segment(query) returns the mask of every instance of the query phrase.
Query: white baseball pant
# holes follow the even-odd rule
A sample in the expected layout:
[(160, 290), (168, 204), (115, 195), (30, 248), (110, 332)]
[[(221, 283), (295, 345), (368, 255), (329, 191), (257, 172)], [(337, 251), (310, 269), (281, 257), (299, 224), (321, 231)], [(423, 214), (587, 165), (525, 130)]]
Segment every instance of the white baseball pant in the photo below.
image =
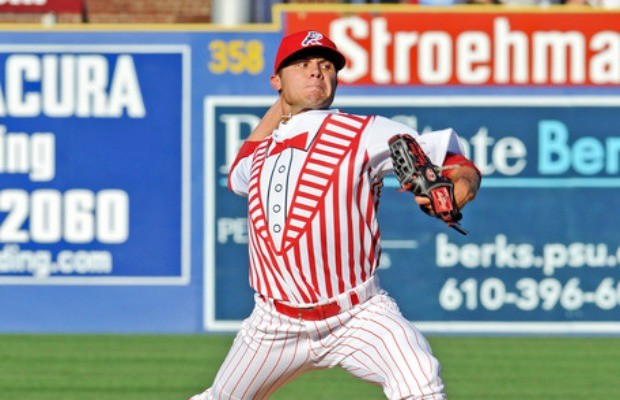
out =
[(402, 316), (394, 300), (382, 291), (367, 301), (328, 319), (317, 321), (304, 321), (280, 314), (271, 303), (256, 295), (256, 305), (250, 317), (245, 320), (211, 388), (189, 400), (234, 399), (266, 399), (278, 389), (305, 371), (339, 366), (358, 378), (371, 383), (381, 385), (388, 399), (445, 400), (446, 396), (440, 374), (440, 364), (432, 354), (430, 347), (421, 332)]

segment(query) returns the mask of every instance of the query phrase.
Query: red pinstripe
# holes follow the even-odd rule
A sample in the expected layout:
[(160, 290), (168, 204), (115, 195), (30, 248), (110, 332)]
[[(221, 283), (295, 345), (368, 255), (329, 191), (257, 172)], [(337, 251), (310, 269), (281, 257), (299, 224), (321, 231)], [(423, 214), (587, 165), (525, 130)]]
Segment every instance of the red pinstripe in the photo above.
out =
[[(297, 292), (301, 297), (301, 301), (309, 302), (309, 297), (298, 284), (298, 280), (288, 279), (278, 279), (283, 276), (279, 264), (284, 264), (284, 268), (289, 269), (289, 275), (293, 276), (290, 265), (283, 257), (283, 263), (278, 263), (277, 257), (274, 250), (274, 245), (267, 233), (267, 224), (263, 210), (265, 209), (260, 191), (259, 179), (264, 163), (267, 146), (264, 142), (256, 152), (256, 161), (253, 166), (250, 184), (249, 204), (255, 204), (255, 206), (249, 209), (249, 213), (251, 221), (249, 232), (255, 240), (251, 240), (256, 254), (259, 255), (260, 265), (260, 269), (263, 273), (264, 284), (267, 292), (265, 295), (272, 298), (276, 297), (284, 300), (288, 300), (289, 296), (284, 289), (281, 282), (296, 283)], [(266, 271), (271, 271), (274, 277), (274, 281), (280, 295), (275, 297), (273, 288), (271, 288), (265, 275)], [(262, 249), (257, 249), (262, 236), (268, 237), (263, 243)], [(255, 289), (263, 285), (251, 282), (252, 285)], [(268, 258), (263, 254), (267, 252)], [(257, 225), (261, 226), (257, 229)]]
[[(364, 280), (368, 273), (356, 271), (355, 268), (367, 269), (367, 264), (349, 264), (351, 278), (346, 285), (342, 275), (342, 259), (327, 251), (327, 243), (337, 243), (336, 250), (342, 247), (341, 236), (338, 223), (336, 231), (325, 229), (331, 221), (340, 219), (340, 214), (350, 208), (349, 202), (346, 209), (340, 207), (340, 191), (349, 192), (349, 187), (342, 188), (339, 184), (340, 167), (344, 161), (356, 155), (362, 131), (370, 119), (342, 115), (337, 118), (324, 118), (320, 132), (315, 138), (307, 160), (322, 169), (302, 169), (301, 176), (296, 185), (289, 213), (289, 218), (295, 218), (302, 223), (306, 219), (305, 228), (296, 227), (289, 223), (284, 226), (282, 250), (277, 251), (272, 238), (268, 233), (268, 227), (265, 217), (265, 206), (261, 192), (260, 179), (270, 141), (265, 141), (256, 152), (252, 169), (249, 194), (249, 203), (250, 227), (249, 232), (253, 237), (252, 243), (255, 256), (250, 260), (259, 265), (250, 265), (254, 269), (270, 270), (274, 280), (268, 281), (265, 273), (251, 273), (251, 285), (262, 293), (273, 298), (277, 289), (280, 299), (308, 303), (318, 301), (317, 291), (321, 298), (329, 298), (359, 283), (354, 277), (361, 276)], [(319, 269), (314, 267), (311, 286), (301, 278), (303, 274), (295, 275), (292, 260), (282, 256), (281, 252), (288, 251), (291, 246), (298, 246), (300, 234), (305, 235), (309, 246), (307, 250), (312, 263)], [(335, 140), (340, 140), (340, 157), (336, 154), (321, 150), (323, 134), (331, 136)], [(311, 230), (313, 219), (319, 220), (321, 227), (319, 236), (315, 236)], [(316, 207), (303, 205), (301, 196), (317, 203)], [(316, 194), (300, 191), (301, 185), (318, 190)], [(294, 211), (298, 209), (305, 210), (311, 214), (303, 217)], [(348, 177), (348, 185), (353, 186), (353, 176)], [(362, 125), (354, 128), (348, 120)], [(348, 240), (354, 241), (354, 235), (349, 235)], [(363, 226), (359, 233), (366, 235)], [(368, 258), (360, 256), (361, 263)], [(350, 170), (356, 163), (350, 162)], [(333, 194), (332, 198), (327, 196), (328, 192)], [(320, 292), (323, 286), (326, 293)], [(328, 201), (331, 209), (326, 208)], [(334, 171), (330, 175), (325, 171)], [(254, 280), (265, 280), (258, 283)], [(266, 258), (264, 252), (269, 253)]]
[[(296, 137), (296, 129), (308, 133), (310, 149), (287, 149), (273, 157), (267, 157), (267, 150), (274, 144), (272, 139), (261, 142), (243, 162), (235, 161), (243, 170), (228, 182), (235, 185), (238, 193), (248, 193), (248, 209), (250, 264), (250, 284), (260, 293), (268, 297), (300, 303), (316, 303), (358, 286), (374, 275), (381, 254), (377, 216), (382, 184), (377, 178), (390, 171), (389, 160), (384, 159), (387, 149), (380, 147), (395, 125), (378, 118), (316, 112), (293, 124), (282, 126), (284, 137)], [(321, 321), (301, 321), (278, 314), (271, 304), (258, 301), (254, 313), (246, 323), (216, 378), (214, 389), (224, 391), (223, 395), (237, 393), (243, 398), (263, 399), (305, 370), (329, 367), (338, 364), (359, 378), (381, 384), (390, 399), (409, 395), (424, 396), (432, 392), (435, 400), (444, 399), (438, 363), (429, 350), (421, 333), (407, 322), (393, 305), (389, 297), (381, 294), (333, 318)], [(282, 206), (286, 214), (268, 213), (274, 205)], [(274, 180), (272, 172), (285, 172), (288, 167), (299, 173), (281, 174)], [(285, 192), (275, 185), (284, 183)], [(365, 131), (372, 120), (372, 129)], [(276, 224), (284, 228), (281, 233)]]
[[(282, 350), (279, 356), (277, 361), (270, 372), (267, 376), (263, 381), (265, 383), (269, 381), (269, 379), (276, 370), (278, 365), (282, 359), (285, 350), (289, 349), (289, 354), (293, 355), (290, 360), (288, 365), (285, 369), (281, 376), (287, 376), (286, 372), (293, 363), (299, 347), (300, 335), (291, 335), (289, 328), (284, 336), (285, 344), (288, 340), (288, 338), (292, 336), (296, 339), (294, 349), (292, 353), (290, 352), (290, 348), (285, 345), (282, 346)], [(276, 383), (277, 378), (269, 387), (265, 389), (265, 396), (269, 393)], [(263, 391), (263, 384), (258, 392), (259, 393)]]
[[(318, 279), (318, 269), (314, 267), (318, 264), (316, 264), (315, 255), (314, 251), (308, 251), (309, 258), (309, 262), (312, 276), (312, 283), (316, 291), (320, 293), (320, 289)], [(308, 248), (314, 249), (314, 238), (312, 234), (309, 233), (306, 235), (308, 243)]]
[[(418, 351), (416, 351), (408, 340), (397, 340), (394, 330), (381, 323), (381, 319), (388, 320), (398, 326), (402, 332), (404, 338), (407, 336), (406, 332), (400, 321), (393, 318), (388, 313), (384, 313), (376, 316), (376, 319), (366, 318), (361, 318), (365, 321), (371, 322), (380, 326), (393, 337), (399, 352), (404, 359), (407, 360), (402, 349), (399, 344), (400, 343), (408, 344), (411, 351), (414, 355), (421, 374), (426, 381), (428, 387), (431, 387), (432, 381), (424, 371), (426, 370), (422, 367), (422, 363), (418, 355)], [(411, 368), (410, 364), (406, 363), (409, 370), (414, 378), (416, 374)], [(417, 343), (422, 349), (423, 347), (419, 342), (418, 334), (414, 332)], [(427, 357), (432, 370), (432, 362), (428, 353), (424, 353)], [(415, 378), (418, 388), (421, 390), (420, 382)], [(435, 398), (434, 394), (432, 398)]]
[[(356, 347), (350, 344), (345, 343), (340, 345), (340, 348), (348, 348), (352, 349), (352, 354), (361, 354), (367, 357), (369, 361), (374, 364), (374, 368), (369, 368), (370, 371), (380, 371), (382, 375), (378, 375), (387, 377), (391, 375), (391, 370), (390, 372), (386, 371), (382, 368), (383, 365), (377, 362), (375, 357), (365, 350), (359, 347)], [(376, 348), (372, 347), (375, 352), (381, 356), (381, 352), (379, 352)]]
[[(432, 382), (425, 372), (417, 352), (408, 340), (399, 340), (393, 330), (381, 322), (382, 318), (390, 321), (398, 327), (402, 333), (401, 339), (407, 337), (407, 334), (401, 322), (391, 317), (389, 313), (383, 313), (381, 314), (371, 314), (378, 318), (374, 319), (369, 317), (360, 317), (362, 320), (374, 323), (384, 329), (394, 340), (397, 349), (404, 361), (408, 360), (403, 351), (399, 343), (404, 343), (408, 345), (417, 362), (420, 372), (426, 381), (429, 388)], [(377, 338), (380, 338), (382, 343), (383, 343), (395, 365), (400, 365), (389, 351), (389, 348), (383, 338), (384, 336), (378, 334), (375, 330), (358, 327), (360, 330), (364, 331)], [(405, 363), (411, 375), (415, 379), (419, 389), (422, 390), (415, 373), (408, 362)], [(432, 362), (428, 353), (424, 353), (427, 357), (430, 366), (429, 370), (432, 372)], [(419, 341), (418, 334), (414, 331), (415, 338), (420, 348), (423, 348)], [(399, 367), (399, 371), (404, 382), (408, 382), (403, 372)], [(380, 353), (383, 354), (383, 352), (376, 350)]]
[[(333, 235), (334, 241), (333, 241), (335, 249), (339, 250), (341, 248), (340, 211), (339, 202), (335, 198), (333, 201), (334, 207), (333, 214), (334, 218), (333, 223)], [(343, 269), (342, 260), (339, 254), (343, 252), (337, 251), (334, 253), (335, 262), (333, 266), (335, 269), (338, 286), (338, 293), (343, 293), (346, 289), (345, 283), (343, 277)], [(332, 196), (336, 197), (335, 194), (340, 192), (338, 179), (334, 179)]]
[[(373, 382), (384, 383), (384, 380), (365, 363), (356, 355), (351, 355), (347, 357), (355, 360), (357, 364), (361, 365), (361, 367), (350, 368), (346, 370), (360, 379), (365, 380), (371, 381)], [(362, 371), (366, 374), (360, 374), (355, 371)]]
[(309, 283), (304, 274), (302, 269), (302, 265), (298, 256), (301, 256), (298, 252), (296, 247), (289, 249), (288, 253), (285, 256), (285, 262), (289, 271), (290, 271), (292, 276), (295, 276), (298, 281), (300, 286), (304, 285), (301, 291), (302, 297), (303, 302), (308, 303), (316, 302), (316, 292), (315, 288)]
[[(264, 268), (250, 268), (250, 285), (254, 287), (257, 292), (262, 293), (271, 293), (271, 291), (267, 285), (268, 280), (267, 277), (267, 270)], [(260, 254), (257, 250), (256, 245), (250, 236), (249, 241), (249, 245), (250, 261), (251, 265), (262, 265), (262, 262)]]
[[(327, 236), (328, 234), (327, 229), (321, 229), (321, 253), (323, 269), (323, 273), (325, 278), (326, 290), (326, 298), (333, 298), (335, 294), (332, 287), (332, 278), (330, 269), (331, 267), (328, 257), (327, 244), (328, 239)], [(323, 209), (319, 214), (320, 218), (320, 225), (326, 228), (327, 224), (326, 214)]]
[[(405, 378), (405, 373), (401, 369), (395, 357), (390, 350), (385, 341), (383, 335), (379, 335), (373, 330), (363, 328), (359, 328), (361, 329), (381, 340), (381, 341), (387, 350), (388, 355), (389, 355), (401, 376), (403, 382), (408, 382)], [(366, 320), (375, 324), (383, 328), (386, 332), (386, 334), (389, 334), (395, 339), (394, 334), (377, 320), (375, 320), (368, 318)], [(420, 393), (422, 392), (422, 387), (415, 374), (411, 369), (408, 363), (406, 364), (413, 377), (418, 388)], [(403, 358), (405, 360), (404, 354), (397, 340), (395, 340), (396, 345), (397, 350)], [(413, 393), (410, 387), (409, 391)], [(417, 360), (417, 354), (416, 357)]]
[[(371, 342), (365, 340), (358, 336), (354, 338), (354, 339), (364, 344), (366, 347), (374, 349), (374, 350), (382, 361), (384, 365), (388, 368), (389, 372), (386, 376), (393, 376), (394, 372), (391, 366), (386, 360), (384, 356), (384, 352), (380, 349), (375, 346), (371, 344)], [(389, 349), (385, 341), (382, 336), (376, 334), (371, 330), (360, 327), (356, 327), (361, 331), (366, 333), (370, 336), (377, 338), (383, 343), (385, 349)], [(388, 350), (388, 354), (394, 363), (400, 374), (403, 382), (405, 382), (404, 375), (402, 371), (398, 368), (398, 364), (394, 359), (392, 354)], [(399, 385), (399, 379), (396, 380), (397, 388)], [(374, 357), (371, 359), (375, 359)], [(416, 381), (417, 384), (417, 378)]]
[(368, 275), (366, 269), (367, 267), (365, 263), (366, 258), (365, 243), (366, 242), (365, 225), (366, 222), (363, 217), (363, 206), (362, 197), (363, 185), (361, 184), (357, 187), (356, 198), (356, 202), (360, 210), (361, 214), (359, 217), (357, 222), (360, 235), (358, 242), (359, 246), (359, 263), (363, 266), (360, 270), (360, 277), (361, 281), (366, 281)]
[[(437, 375), (437, 387), (433, 386), (426, 372), (434, 375), (430, 353), (426, 353), (426, 344), (420, 344), (419, 332), (405, 327), (409, 324), (397, 311), (385, 313), (385, 306), (390, 307), (389, 298), (379, 295), (363, 305), (363, 310), (342, 313), (334, 318), (322, 321), (303, 322), (278, 314), (270, 305), (261, 302), (244, 327), (250, 330), (236, 339), (232, 349), (216, 379), (214, 389), (221, 390), (220, 396), (234, 395), (238, 398), (264, 399), (283, 385), (305, 370), (327, 367), (338, 364), (357, 377), (375, 383), (381, 383), (391, 400), (409, 395), (423, 396), (443, 386)], [(423, 369), (420, 354), (428, 358), (430, 369)], [(418, 360), (417, 369), (409, 363), (414, 359)], [(252, 337), (253, 344), (245, 342), (246, 337)], [(422, 376), (426, 377), (426, 385), (418, 380)], [(407, 349), (401, 346), (404, 341), (409, 345)], [(439, 393), (434, 399), (445, 399)]]
[[(232, 171), (238, 164), (241, 160), (251, 155), (259, 145), (259, 142), (253, 141), (245, 141), (239, 151), (230, 169)], [(227, 180), (227, 187), (232, 191), (231, 179), (230, 181), (230, 175)]]
[[(255, 371), (254, 377), (252, 379), (246, 387), (241, 397), (242, 399), (246, 398), (246, 394), (250, 389), (257, 378), (259, 374), (269, 358), (271, 357), (271, 351), (273, 348), (275, 341), (271, 341), (270, 344), (269, 349), (265, 355), (261, 363), (259, 368), (253, 365), (253, 361), (259, 353), (255, 352), (251, 360), (247, 363), (246, 367), (242, 376), (246, 376), (246, 372), (252, 367), (252, 370)], [(231, 396), (235, 392), (238, 386), (242, 382), (239, 380), (237, 384), (231, 393)], [(262, 345), (263, 340), (261, 340)]]
[[(376, 245), (380, 239), (380, 229), (377, 223), (373, 239), (374, 249), (372, 253), (373, 257), (370, 264), (371, 266), (371, 276), (375, 274), (376, 269), (379, 264), (378, 260), (380, 260), (381, 252), (381, 247)], [(381, 187), (383, 186), (382, 182), (373, 184), (372, 189), (374, 196), (375, 201), (374, 204), (374, 211), (375, 215), (378, 209), (380, 201)]]
[[(250, 233), (253, 237), (254, 252), (257, 256), (250, 260), (261, 262), (251, 267), (271, 271), (274, 281), (250, 282), (255, 289), (262, 289), (266, 296), (273, 297), (277, 289), (279, 293), (278, 298), (306, 303), (317, 302), (319, 298), (329, 298), (361, 283), (356, 277), (365, 280), (368, 275), (367, 255), (360, 254), (356, 263), (350, 252), (344, 254), (340, 225), (341, 211), (339, 201), (343, 192), (347, 199), (353, 199), (350, 194), (353, 184), (341, 188), (339, 178), (344, 172), (347, 182), (354, 182), (355, 164), (351, 159), (358, 156), (357, 151), (361, 137), (361, 133), (370, 119), (346, 115), (339, 115), (335, 118), (325, 118), (319, 131), (308, 154), (307, 161), (322, 169), (302, 169), (294, 194), (288, 215), (300, 221), (308, 220), (303, 229), (287, 223), (283, 233), (282, 250), (276, 251), (272, 238), (268, 233), (260, 184), (261, 172), (265, 162), (269, 140), (264, 143), (255, 154), (249, 198), (249, 202), (255, 206), (249, 210), (251, 222)], [(299, 256), (289, 258), (281, 257), (280, 251), (284, 252), (299, 245), (301, 234), (307, 239), (307, 250), (299, 249), (294, 253), (308, 251), (310, 264), (315, 266), (309, 283), (301, 279), (292, 279), (295, 275), (293, 269), (300, 268)], [(340, 144), (329, 143), (339, 154), (323, 150), (323, 137), (341, 141)], [(346, 282), (343, 278), (343, 261), (348, 260), (350, 278)], [(316, 208), (301, 203), (299, 195), (317, 203)], [(355, 236), (348, 227), (347, 248), (351, 248)], [(316, 194), (299, 191), (302, 185), (320, 191)], [(370, 224), (360, 225), (359, 235), (365, 236)], [(296, 208), (310, 213), (309, 218), (301, 217), (295, 212)], [(317, 222), (321, 227), (317, 237), (311, 228)], [(252, 274), (252, 279), (266, 279), (266, 274)], [(335, 243), (333, 253), (328, 250), (325, 243)], [(346, 160), (350, 160), (346, 169), (342, 170), (341, 166)], [(359, 211), (367, 211), (366, 205)], [(363, 202), (374, 202), (371, 198)], [(373, 213), (365, 219), (375, 217)], [(359, 124), (354, 129), (352, 123)], [(352, 143), (347, 148), (344, 143)], [(334, 171), (330, 175), (325, 171)], [(264, 257), (265, 250), (269, 255)]]
[[(258, 148), (255, 153), (255, 162), (252, 167), (252, 171), (250, 181), (250, 188), (248, 198), (248, 205), (256, 204), (254, 207), (249, 207), (248, 212), (250, 222), (248, 231), (250, 236), (249, 240), (250, 250), (255, 256), (250, 259), (251, 262), (250, 267), (252, 271), (261, 271), (250, 275), (250, 279), (262, 277), (262, 281), (250, 281), (250, 284), (260, 293), (262, 293), (269, 297), (274, 297), (273, 289), (270, 286), (266, 275), (269, 268), (268, 264), (266, 263), (259, 245), (259, 237), (266, 232), (266, 222), (262, 213), (263, 205), (260, 193), (257, 189), (261, 171), (264, 164), (264, 158), (267, 148), (267, 143), (263, 142)], [(251, 261), (256, 261), (260, 264), (256, 267)], [(280, 295), (284, 295), (283, 290), (279, 287)], [(259, 221), (263, 225), (258, 229)]]
[[(244, 348), (240, 346), (237, 346), (232, 357), (228, 356), (226, 362), (218, 373), (218, 376), (222, 376), (227, 377), (221, 386), (226, 387), (231, 378), (234, 376), (233, 372), (235, 371), (249, 350), (249, 348), (245, 348), (246, 351), (242, 354), (239, 360), (235, 363), (233, 368), (233, 362), (237, 356), (239, 352), (243, 350)], [(235, 342), (242, 339), (239, 336), (235, 340)], [(229, 371), (230, 367), (232, 367), (232, 371)], [(234, 345), (231, 351), (236, 347)], [(218, 377), (216, 377), (217, 382)], [(262, 322), (262, 315), (261, 320)]]
[(310, 292), (310, 303), (314, 303), (318, 302), (318, 293), (316, 283), (313, 278), (313, 276), (310, 277), (312, 283), (308, 283), (306, 278), (303, 272), (302, 268), (301, 251), (299, 245), (293, 248), (295, 262), (298, 267), (300, 275), (304, 278), (304, 282)]
[(278, 298), (284, 300), (289, 300), (288, 296), (281, 283), (278, 275), (280, 275), (279, 273), (277, 264), (272, 264), (269, 260), (269, 250), (265, 245), (265, 247), (256, 249), (256, 254), (258, 255), (261, 262), (262, 270), (265, 274), (270, 273), (273, 277), (273, 281), (274, 281), (278, 291), (278, 293), (274, 293), (273, 289), (269, 285), (269, 281), (266, 279), (264, 283), (267, 287), (268, 291), (267, 297), (274, 298)]
[[(307, 364), (310, 358), (308, 352), (307, 352), (305, 361), (299, 364), (301, 365), (295, 369), (292, 373), (288, 374), (282, 374), (281, 378), (273, 383), (266, 395), (268, 395), (274, 392), (281, 387), (292, 380), (302, 372), (303, 370), (308, 368), (303, 365)], [(293, 363), (294, 359), (293, 357), (289, 366)]]
[[(422, 363), (417, 353), (408, 340), (404, 342), (409, 345), (411, 351), (415, 356), (419, 369), (426, 380), (430, 387), (431, 379), (425, 374), (423, 366), (422, 368)], [(400, 323), (392, 318), (388, 313), (384, 317), (390, 320), (399, 326), (403, 334), (407, 334)], [(388, 332), (396, 339), (394, 332), (387, 327), (383, 326)], [(399, 350), (404, 358), (404, 354), (402, 350), (399, 345)], [(418, 341), (418, 345), (420, 345), (417, 335), (416, 336), (416, 341)], [(407, 363), (412, 374), (414, 373), (410, 367)], [(381, 323), (377, 321), (374, 322), (381, 325)], [(429, 363), (432, 368), (432, 364), (429, 359)]]
[(370, 250), (368, 254), (368, 258), (370, 273), (371, 277), (374, 274), (376, 267), (379, 263), (378, 262), (378, 258), (380, 254), (380, 246), (377, 246), (380, 236), (379, 232), (375, 232), (372, 237)]
[[(298, 296), (295, 300), (299, 302), (306, 302), (309, 300), (309, 296), (304, 291), (300, 284), (299, 279), (293, 279), (293, 274), (290, 265), (285, 258), (274, 249), (273, 243), (270, 239), (265, 245), (268, 258), (268, 262), (271, 268), (276, 274), (276, 283), (281, 291), (284, 291), (283, 283), (291, 284), (293, 280), (296, 291), (295, 292)], [(289, 273), (286, 277), (283, 272), (285, 270)], [(291, 298), (285, 294), (286, 298)]]
[[(353, 215), (347, 219), (347, 231), (349, 240), (347, 242), (347, 251), (349, 259), (349, 272), (350, 280), (349, 282), (351, 287), (356, 287), (356, 278), (357, 266), (355, 254), (354, 249), (354, 241), (350, 239), (354, 237), (354, 226), (353, 228), (354, 220)], [(346, 198), (346, 204), (353, 204), (353, 187), (354, 186), (350, 185), (351, 190), (347, 190), (345, 194)], [(353, 182), (354, 174), (355, 170), (354, 165), (350, 165), (352, 166), (348, 170), (349, 172), (347, 178), (347, 182)], [(354, 210), (357, 210), (357, 207), (353, 207), (351, 211), (352, 215)]]
[[(367, 256), (368, 268), (372, 275), (375, 265), (376, 245), (379, 238), (378, 227), (374, 225), (376, 221), (375, 213), (376, 202), (373, 191), (370, 190), (366, 198), (367, 204), (366, 202), (365, 222), (366, 226), (371, 227), (371, 237), (368, 250), (364, 254)], [(364, 171), (368, 162), (368, 158), (366, 155), (364, 162)], [(359, 185), (363, 187), (370, 187), (370, 185)], [(365, 174), (364, 179), (370, 179)], [(378, 230), (372, 233), (372, 228)]]
[[(289, 327), (283, 335), (284, 339), (284, 343), (281, 344), (281, 349), (277, 359), (269, 372), (266, 377), (262, 378), (263, 383), (269, 382), (269, 378), (274, 374), (284, 355), (287, 348), (286, 344), (291, 336), (290, 332), (292, 327)], [(272, 357), (271, 353), (271, 349), (276, 341), (272, 341), (270, 348), (270, 350), (263, 361), (261, 368), (258, 369), (254, 378), (246, 390), (243, 394), (242, 398), (245, 398), (248, 391), (251, 385), (256, 379), (260, 372), (262, 372), (264, 366), (268, 359)], [(287, 356), (291, 354), (293, 355), (289, 363), (289, 367), (295, 359), (296, 352), (291, 353), (286, 351)], [(278, 322), (277, 326), (284, 326), (281, 316), (278, 316)], [(261, 385), (255, 393), (260, 394), (263, 390), (263, 385)], [(297, 336), (295, 347), (297, 349), (299, 341), (299, 336)], [(265, 397), (269, 391), (268, 389), (265, 393)], [(276, 328), (276, 336), (278, 331)], [(270, 387), (274, 385), (272, 384)]]
[[(351, 348), (355, 354), (363, 354), (367, 356), (371, 362), (375, 364), (377, 370), (383, 370), (383, 368), (375, 360), (371, 355), (361, 348), (355, 347), (347, 343), (340, 342), (341, 339), (345, 339), (345, 334), (350, 334), (346, 339), (355, 338), (350, 329), (344, 331), (343, 335), (339, 336), (335, 334), (328, 321), (325, 321), (331, 336), (332, 336), (339, 341), (338, 348)], [(324, 345), (320, 334), (319, 323), (314, 322), (314, 326), (317, 337), (319, 337), (318, 342), (325, 349), (329, 349), (329, 346)], [(339, 323), (340, 327), (346, 327), (347, 325), (342, 321), (341, 316), (336, 316), (336, 318)], [(383, 359), (382, 352), (373, 346), (366, 346), (373, 349)], [(331, 354), (341, 354), (338, 352), (331, 352)], [(390, 370), (391, 375), (391, 370), (388, 364), (384, 363)], [(384, 371), (384, 377), (389, 375)], [(349, 319), (353, 316), (349, 313)], [(349, 354), (345, 353), (345, 355), (350, 356)]]
[[(387, 377), (392, 376), (393, 373), (388, 363), (386, 363), (382, 352), (377, 347), (373, 346), (359, 338), (357, 340), (366, 344), (366, 348), (374, 350), (375, 355), (371, 354), (362, 348), (354, 346), (351, 344), (346, 343), (338, 345), (341, 348), (348, 348), (352, 349), (352, 354), (361, 354), (365, 356), (374, 364), (374, 368), (369, 368), (369, 371), (381, 371), (383, 377)], [(380, 359), (385, 361), (381, 364), (375, 360)], [(387, 371), (383, 368), (385, 367), (389, 370)], [(396, 380), (397, 384), (398, 387), (398, 380)], [(378, 355), (380, 357), (375, 357)]]

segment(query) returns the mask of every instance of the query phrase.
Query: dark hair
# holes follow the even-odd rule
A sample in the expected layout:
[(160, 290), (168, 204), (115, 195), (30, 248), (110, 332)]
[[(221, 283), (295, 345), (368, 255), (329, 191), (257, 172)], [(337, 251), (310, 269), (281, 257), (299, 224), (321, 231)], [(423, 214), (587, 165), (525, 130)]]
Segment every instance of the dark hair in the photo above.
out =
[(321, 47), (310, 47), (305, 49), (298, 51), (285, 59), (280, 65), (278, 72), (283, 68), (289, 65), (298, 60), (312, 56), (318, 56), (323, 57), (328, 60), (333, 64), (337, 71), (341, 69), (344, 65), (341, 64), (341, 58), (339, 54), (329, 49)]

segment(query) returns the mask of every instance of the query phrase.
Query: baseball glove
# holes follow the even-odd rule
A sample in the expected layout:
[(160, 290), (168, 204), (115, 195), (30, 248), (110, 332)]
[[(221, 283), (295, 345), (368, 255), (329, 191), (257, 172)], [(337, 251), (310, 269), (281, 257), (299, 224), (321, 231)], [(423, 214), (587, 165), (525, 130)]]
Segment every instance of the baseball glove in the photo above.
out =
[(462, 217), (454, 197), (454, 183), (441, 175), (441, 168), (433, 164), (417, 141), (409, 135), (394, 135), (389, 141), (389, 147), (394, 169), (402, 190), (411, 192), (416, 196), (423, 196), (430, 200), (430, 210), (425, 207), (420, 207), (424, 212), (441, 220), (462, 234), (468, 234), (458, 223)]

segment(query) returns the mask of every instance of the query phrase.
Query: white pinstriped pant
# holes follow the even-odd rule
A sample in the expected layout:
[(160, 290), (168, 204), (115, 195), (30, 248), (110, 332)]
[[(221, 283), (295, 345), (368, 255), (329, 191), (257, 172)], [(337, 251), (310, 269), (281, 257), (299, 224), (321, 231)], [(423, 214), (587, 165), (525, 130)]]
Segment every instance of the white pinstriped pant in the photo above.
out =
[(440, 365), (420, 331), (402, 316), (394, 300), (382, 291), (364, 303), (360, 304), (345, 312), (322, 321), (303, 321), (280, 314), (272, 305), (257, 296), (254, 310), (250, 317), (246, 319), (216, 377), (212, 387), (189, 400), (232, 399), (254, 400), (267, 398), (278, 389), (305, 371), (339, 366), (358, 378), (382, 386), (388, 399), (407, 399), (442, 400), (446, 398), (440, 374)]

